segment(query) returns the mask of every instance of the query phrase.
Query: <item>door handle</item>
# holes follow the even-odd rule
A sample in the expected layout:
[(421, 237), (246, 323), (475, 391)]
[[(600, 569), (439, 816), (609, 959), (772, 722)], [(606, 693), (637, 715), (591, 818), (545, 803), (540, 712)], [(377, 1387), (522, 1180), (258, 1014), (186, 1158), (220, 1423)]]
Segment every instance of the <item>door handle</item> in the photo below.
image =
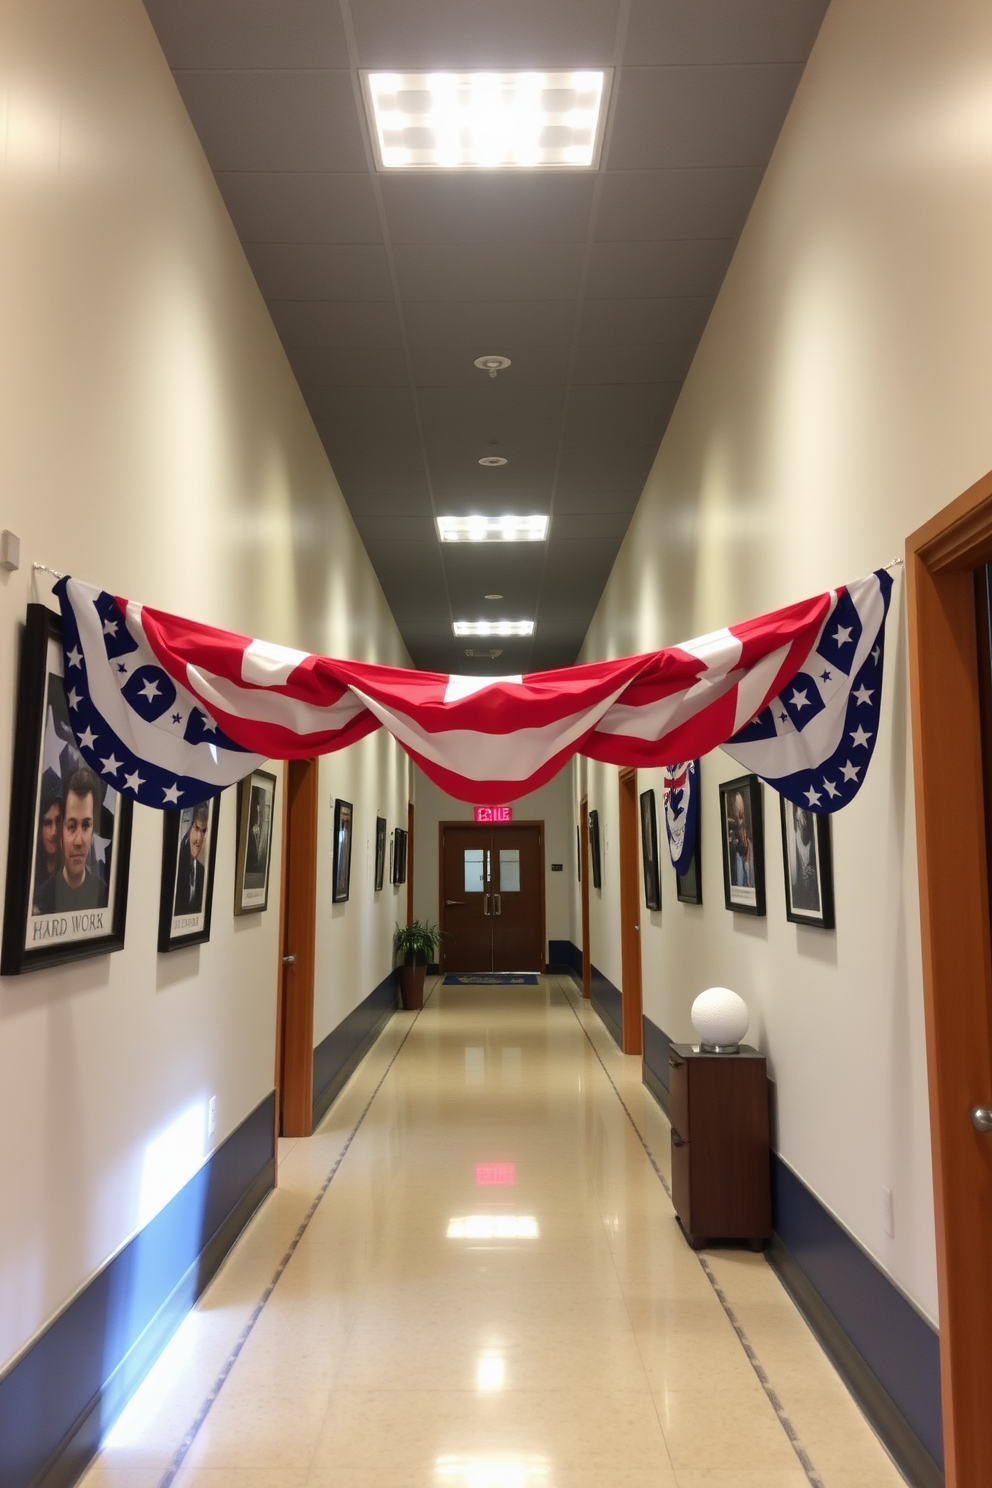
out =
[(639, 932), (640, 928), (639, 924), (633, 926), (633, 928), (635, 932)]
[(466, 901), (458, 901), (451, 899), (445, 899), (445, 907), (459, 906), (463, 906)]
[(970, 1112), (970, 1119), (973, 1126), (977, 1131), (985, 1133), (992, 1132), (992, 1107), (975, 1106)]
[(485, 916), (489, 916), (490, 914), (489, 904), (490, 896), (487, 892), (484, 896), (484, 901), (483, 912)]
[(287, 954), (282, 957), (282, 965), (290, 965), (295, 964), (297, 958), (295, 954)]
[(497, 916), (501, 915), (501, 895), (497, 893), (493, 895), (494, 912)]

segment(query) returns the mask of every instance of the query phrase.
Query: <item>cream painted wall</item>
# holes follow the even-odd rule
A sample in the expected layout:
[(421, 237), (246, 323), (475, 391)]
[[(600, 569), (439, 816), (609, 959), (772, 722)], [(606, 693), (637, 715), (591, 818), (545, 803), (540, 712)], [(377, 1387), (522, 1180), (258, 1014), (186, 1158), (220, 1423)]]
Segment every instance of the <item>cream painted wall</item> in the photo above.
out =
[[(575, 939), (571, 888), (575, 880), (576, 847), (570, 770), (565, 769), (545, 786), (511, 803), (515, 819), (523, 821), (544, 821), (546, 920), (546, 939)], [(418, 767), (413, 766), (416, 816), (415, 847), (414, 911), (417, 918), (435, 923), (439, 921), (439, 825), (441, 821), (473, 821), (474, 806), (457, 800), (438, 789)], [(552, 862), (563, 863), (562, 873), (551, 872)]]
[[(862, 575), (902, 552), (905, 536), (992, 466), (992, 275), (992, 7), (980, 0), (833, 0), (723, 288), (585, 645), (584, 657), (613, 656), (674, 642)], [(717, 781), (741, 770), (719, 753), (704, 762), (705, 909), (678, 905), (669, 872), (664, 907), (644, 938), (646, 1012), (676, 1038), (688, 1037), (691, 997), (708, 983), (727, 982), (749, 999), (754, 1038), (769, 1054), (779, 1094), (779, 1141), (783, 1157), (929, 1316), (937, 1314), (906, 663), (905, 606), (900, 582), (889, 622), (884, 715), (874, 763), (858, 800), (834, 820), (837, 934), (800, 929), (785, 922), (777, 801), (766, 789), (768, 917), (757, 923), (723, 910), (716, 828)], [(620, 971), (616, 915), (594, 916), (593, 959), (614, 980)], [(615, 772), (594, 768), (590, 796), (616, 797)], [(882, 1185), (894, 1193), (895, 1236), (883, 1230)]]
[[(21, 570), (0, 575), (0, 859), (5, 867), (19, 633), (32, 586), (33, 560), (151, 603), (292, 646), (401, 664), (406, 653), (331, 472), (140, 0), (8, 0), (0, 10), (0, 523), (21, 537)], [(160, 957), (155, 953), (162, 819), (136, 808), (126, 947), (121, 954), (0, 982), (0, 1364), (15, 1354), (272, 1087), (279, 889), (277, 868), (267, 913), (236, 920), (232, 914), (235, 792), (223, 798), (212, 940), (202, 947)], [(392, 908), (373, 905), (359, 865), (352, 901), (321, 942), (318, 1035), (364, 997), (387, 970)], [(325, 796), (344, 779), (363, 833), (377, 803), (395, 811), (407, 795), (406, 762), (381, 734), (320, 773)], [(199, 1151), (173, 1142), (173, 1164), (156, 1167), (154, 1143), (184, 1114), (216, 1095), (218, 1126)]]

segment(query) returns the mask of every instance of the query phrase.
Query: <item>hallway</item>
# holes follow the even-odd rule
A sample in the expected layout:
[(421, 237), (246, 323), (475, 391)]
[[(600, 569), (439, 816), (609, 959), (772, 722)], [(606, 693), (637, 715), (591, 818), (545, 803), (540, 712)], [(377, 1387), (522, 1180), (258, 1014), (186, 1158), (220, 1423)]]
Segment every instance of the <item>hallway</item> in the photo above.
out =
[(678, 1232), (666, 1191), (669, 1126), (640, 1080), (639, 1060), (624, 1059), (570, 980), (549, 976), (537, 987), (433, 988), (422, 1014), (397, 1013), (311, 1139), (280, 1142), (279, 1184), (124, 1412), (83, 1482), (91, 1488), (294, 1488), (298, 1485), (450, 1485), (454, 1488), (580, 1488), (594, 1484), (664, 1488), (887, 1488), (902, 1481), (762, 1257), (731, 1247), (694, 1256)]

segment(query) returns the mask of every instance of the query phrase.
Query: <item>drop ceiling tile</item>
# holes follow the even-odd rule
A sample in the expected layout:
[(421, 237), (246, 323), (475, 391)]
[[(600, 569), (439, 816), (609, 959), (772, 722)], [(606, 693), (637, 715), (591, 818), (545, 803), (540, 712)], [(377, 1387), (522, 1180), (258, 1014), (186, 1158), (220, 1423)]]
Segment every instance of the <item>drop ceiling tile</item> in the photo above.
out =
[(216, 171), (253, 171), (366, 172), (367, 164), (350, 74), (343, 71), (236, 71), (175, 71), (176, 81), (212, 168)]
[(385, 250), (379, 246), (362, 244), (260, 243), (245, 244), (245, 251), (262, 293), (268, 299), (283, 301), (294, 299), (319, 300), (367, 301), (377, 299), (392, 302), (393, 296)]
[(352, 349), (392, 349), (402, 356), (402, 338), (394, 304), (383, 301), (284, 301), (269, 299), (267, 304), (280, 337), (287, 348), (326, 348), (341, 351)]
[(391, 387), (377, 388), (351, 386), (338, 388), (308, 388), (308, 405), (315, 420), (322, 428), (339, 428), (346, 436), (363, 437), (370, 431), (378, 431), (388, 435), (389, 430), (394, 431), (394, 442), (409, 448), (419, 448), (417, 429), (412, 400), (408, 389)]
[(786, 63), (744, 67), (628, 68), (624, 70), (609, 153), (610, 169), (646, 169), (718, 166), (764, 166), (768, 160), (802, 72), (802, 64)]
[(434, 520), (427, 514), (414, 515), (410, 514), (385, 516), (360, 513), (355, 516), (356, 525), (363, 540), (370, 552), (372, 547), (384, 544), (422, 543), (438, 546)]
[(554, 521), (561, 516), (575, 515), (593, 515), (603, 513), (621, 513), (629, 517), (635, 508), (640, 497), (643, 484), (629, 478), (623, 483), (618, 482), (611, 486), (579, 485), (570, 477), (559, 481), (554, 508)]
[(599, 242), (593, 248), (588, 281), (588, 294), (596, 299), (628, 297), (643, 299), (658, 293), (675, 297), (692, 296), (716, 296), (733, 253), (735, 243), (732, 239), (668, 240), (657, 241)]
[(408, 379), (404, 357), (400, 351), (365, 347), (337, 348), (308, 348), (290, 348), (288, 355), (293, 370), (306, 395), (309, 388), (334, 386), (383, 387), (408, 387)]
[(629, 524), (629, 513), (608, 511), (585, 514), (555, 514), (551, 526), (552, 556), (558, 556), (562, 544), (582, 541), (621, 540)]
[(531, 0), (502, 0), (498, 7), (485, 0), (436, 0), (429, 6), (411, 4), (409, 0), (355, 0), (352, 10), (361, 66), (376, 69), (563, 68), (609, 66), (613, 59), (619, 0), (546, 0), (538, 5)]
[(241, 242), (326, 243), (381, 243), (381, 232), (371, 181), (364, 175), (303, 172), (220, 172), (216, 177)]
[(329, 459), (348, 506), (356, 520), (361, 516), (431, 516), (431, 506), (422, 468), (418, 472), (415, 462), (376, 448), (343, 451), (334, 449), (331, 441), (325, 439)]
[(583, 346), (674, 340), (697, 341), (704, 328), (713, 304), (713, 296), (699, 295), (678, 297), (588, 299), (584, 302), (578, 343)]
[[(615, 491), (619, 502), (636, 504), (657, 452), (659, 440), (653, 438), (636, 445), (622, 438), (617, 440), (591, 440), (584, 446), (574, 442), (564, 448), (557, 489), (561, 494), (561, 508), (566, 511), (574, 511), (576, 502), (584, 492), (596, 491), (601, 497)], [(558, 510), (558, 495), (554, 509)]]
[(420, 388), (418, 397), (425, 428), (440, 428), (446, 437), (459, 434), (473, 439), (486, 436), (490, 430), (511, 425), (522, 432), (541, 431), (561, 417), (564, 393), (562, 386), (536, 388), (517, 383), (508, 371), (494, 380), (482, 373), (475, 383), (464, 386), (431, 386)]
[(583, 252), (581, 244), (511, 244), (421, 245), (405, 244), (393, 249), (401, 295), (408, 301), (442, 301), (487, 300), (494, 297), (512, 300), (575, 299), (579, 291)]
[(574, 385), (682, 382), (688, 370), (698, 343), (688, 341), (660, 341), (577, 348), (573, 377)]
[(605, 174), (596, 233), (598, 241), (679, 238), (738, 238), (763, 175), (761, 166), (741, 166), (645, 171), (610, 170)]
[[(544, 344), (570, 349), (576, 314), (576, 303), (565, 300), (493, 300), (491, 292), (484, 299), (448, 303), (441, 301), (407, 301), (404, 306), (404, 317), (412, 347), (459, 346), (470, 361), (485, 354), (506, 355), (513, 359), (516, 345)], [(480, 381), (488, 375), (476, 369)]]
[(394, 243), (428, 244), (585, 242), (596, 180), (594, 173), (563, 174), (520, 173), (384, 175), (381, 182), (389, 232)]
[(347, 45), (339, 9), (323, 0), (257, 0), (248, 6), (241, 0), (145, 0), (145, 7), (171, 67), (176, 69), (313, 68), (348, 67)]
[(569, 363), (569, 349), (564, 337), (554, 345), (533, 342), (524, 346), (513, 342), (512, 374), (492, 380), (474, 365), (479, 341), (465, 337), (461, 343), (426, 347), (418, 346), (411, 351), (414, 376), (419, 388), (477, 388), (482, 381), (494, 381), (518, 387), (560, 386), (564, 383)]
[(625, 49), (625, 61), (634, 65), (690, 65), (730, 63), (805, 62), (817, 34), (829, 0), (726, 0), (634, 0), (629, 18)]
[(430, 460), (432, 485), (438, 509), (448, 514), (461, 515), (476, 513), (491, 515), (507, 512), (524, 515), (549, 511), (557, 450), (549, 443), (540, 449), (520, 451), (516, 445), (510, 446), (512, 453), (510, 466), (495, 470), (484, 470), (475, 463), (474, 451), (463, 457), (452, 451), (434, 452)]
[(570, 443), (602, 438), (635, 437), (637, 429), (643, 429), (645, 437), (653, 433), (660, 419), (666, 419), (680, 388), (680, 383), (666, 384), (646, 384), (587, 386), (573, 387), (569, 401), (566, 440)]

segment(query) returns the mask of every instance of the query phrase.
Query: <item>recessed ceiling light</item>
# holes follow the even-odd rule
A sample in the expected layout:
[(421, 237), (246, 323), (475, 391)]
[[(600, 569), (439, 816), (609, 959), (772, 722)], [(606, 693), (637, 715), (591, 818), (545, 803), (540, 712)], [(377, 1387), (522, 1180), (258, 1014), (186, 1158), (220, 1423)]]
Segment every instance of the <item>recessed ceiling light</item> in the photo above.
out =
[(481, 370), (487, 371), (491, 379), (495, 378), (498, 372), (511, 366), (512, 364), (509, 358), (496, 355), (486, 355), (475, 359), (474, 365)]
[(453, 632), (456, 637), (487, 637), (494, 636), (507, 637), (511, 636), (528, 637), (532, 635), (534, 630), (534, 622), (530, 620), (511, 621), (507, 620), (485, 621), (462, 621), (453, 622)]
[(528, 516), (506, 515), (491, 517), (481, 515), (461, 516), (441, 516), (436, 519), (440, 540), (444, 542), (536, 542), (546, 540), (549, 519), (547, 515), (532, 515)]
[(490, 593), (483, 596), (487, 600), (501, 600), (505, 597), (501, 594), (497, 593)]
[(611, 69), (567, 72), (362, 72), (362, 76), (378, 169), (597, 169), (612, 74)]
[(504, 466), (508, 463), (507, 457), (491, 455), (489, 456), (481, 457), (478, 462), (480, 466), (492, 468)]

